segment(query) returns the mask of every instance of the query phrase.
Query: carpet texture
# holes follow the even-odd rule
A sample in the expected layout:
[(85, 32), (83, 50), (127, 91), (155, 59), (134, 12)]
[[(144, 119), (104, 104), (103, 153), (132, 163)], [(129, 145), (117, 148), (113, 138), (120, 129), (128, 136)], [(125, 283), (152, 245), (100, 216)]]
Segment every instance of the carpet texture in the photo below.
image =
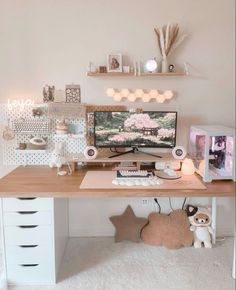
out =
[(226, 241), (219, 243), (212, 249), (203, 249), (186, 248), (175, 250), (168, 250), (162, 247), (151, 246), (140, 243), (139, 244), (128, 242), (114, 243), (112, 238), (70, 238), (61, 269), (58, 285), (54, 286), (45, 286), (37, 287), (29, 286), (21, 287), (11, 286), (8, 290), (235, 290), (235, 281), (231, 277), (233, 239), (226, 239)]

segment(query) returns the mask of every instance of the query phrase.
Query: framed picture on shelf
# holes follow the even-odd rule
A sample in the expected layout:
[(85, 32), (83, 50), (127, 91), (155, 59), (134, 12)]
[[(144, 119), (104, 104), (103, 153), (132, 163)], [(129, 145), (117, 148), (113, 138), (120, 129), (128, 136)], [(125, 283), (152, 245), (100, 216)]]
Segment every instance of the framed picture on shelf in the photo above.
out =
[(109, 54), (107, 57), (107, 71), (110, 72), (122, 72), (122, 55), (120, 54)]

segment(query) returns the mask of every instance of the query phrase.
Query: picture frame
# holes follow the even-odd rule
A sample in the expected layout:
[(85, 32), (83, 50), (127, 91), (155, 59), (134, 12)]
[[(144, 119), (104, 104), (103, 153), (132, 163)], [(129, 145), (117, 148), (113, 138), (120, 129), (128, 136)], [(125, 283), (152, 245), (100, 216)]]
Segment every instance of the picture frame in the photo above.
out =
[(107, 72), (122, 72), (122, 54), (118, 53), (120, 54), (109, 54), (107, 57)]

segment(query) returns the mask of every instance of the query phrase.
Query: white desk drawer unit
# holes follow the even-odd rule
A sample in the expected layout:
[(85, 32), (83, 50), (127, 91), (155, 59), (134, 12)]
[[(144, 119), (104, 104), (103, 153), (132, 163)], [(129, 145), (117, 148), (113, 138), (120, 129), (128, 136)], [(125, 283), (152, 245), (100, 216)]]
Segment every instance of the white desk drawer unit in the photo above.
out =
[[(55, 284), (56, 280), (56, 275), (57, 269), (56, 261), (61, 259), (56, 257), (56, 248), (57, 231), (55, 223), (55, 213), (63, 209), (67, 215), (67, 203), (61, 201), (55, 202), (54, 198), (2, 198), (1, 202), (3, 235), (5, 248), (5, 255), (6, 275), (9, 284), (24, 285), (46, 285)], [(63, 212), (61, 217), (65, 218)]]
[(5, 250), (6, 250), (7, 261), (7, 265), (22, 264), (41, 264), (50, 263), (50, 260), (52, 260), (52, 252), (48, 246), (46, 245), (41, 244), (37, 245), (38, 244), (25, 245), (21, 244), (23, 245), (16, 245), (10, 246), (12, 245), (7, 245)]
[(23, 225), (21, 226), (28, 225), (52, 225), (52, 212), (50, 211), (19, 211), (15, 212), (5, 212), (3, 213), (4, 217), (4, 225), (6, 226)]
[(31, 264), (33, 265), (19, 265), (15, 264), (10, 267), (7, 268), (7, 279), (9, 284), (26, 285), (34, 285), (55, 284), (52, 282), (52, 278), (54, 275), (54, 271), (48, 267), (45, 267), (45, 265)]
[(53, 198), (22, 198), (18, 197), (20, 198), (3, 198), (3, 203), (2, 207), (4, 212), (12, 212), (23, 211), (48, 211), (46, 210), (52, 211), (53, 209)]
[(28, 226), (24, 226), (18, 225), (20, 226), (6, 226), (4, 227), (5, 235), (5, 244), (8, 245), (21, 245), (28, 244), (26, 245), (34, 244), (32, 245), (39, 244), (45, 244), (49, 245), (52, 244), (53, 237), (52, 228), (51, 226), (32, 225)]

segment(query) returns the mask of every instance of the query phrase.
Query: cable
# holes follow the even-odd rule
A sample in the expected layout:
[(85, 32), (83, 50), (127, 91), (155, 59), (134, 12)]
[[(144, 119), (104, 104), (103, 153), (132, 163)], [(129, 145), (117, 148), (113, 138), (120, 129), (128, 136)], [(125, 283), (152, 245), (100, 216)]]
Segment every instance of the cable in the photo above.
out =
[(161, 207), (159, 203), (157, 198), (154, 198), (155, 203), (157, 204), (159, 209), (159, 213), (161, 213)]
[[(169, 204), (172, 211), (174, 211), (171, 200), (170, 196), (169, 198)], [(187, 199), (185, 196), (182, 206), (182, 210), (184, 210), (184, 207)]]
[(182, 210), (184, 210), (185, 205), (187, 198), (185, 196), (182, 206)]
[(169, 196), (169, 204), (172, 211), (174, 211), (173, 207), (172, 206), (171, 198)]
[(109, 148), (112, 153), (121, 153), (116, 149), (118, 148), (114, 148), (114, 149), (110, 147), (111, 148)]
[(111, 148), (109, 148), (112, 153), (116, 153), (116, 151), (115, 151)]
[(222, 242), (226, 240), (226, 237), (218, 237), (217, 239), (216, 237), (216, 242)]

